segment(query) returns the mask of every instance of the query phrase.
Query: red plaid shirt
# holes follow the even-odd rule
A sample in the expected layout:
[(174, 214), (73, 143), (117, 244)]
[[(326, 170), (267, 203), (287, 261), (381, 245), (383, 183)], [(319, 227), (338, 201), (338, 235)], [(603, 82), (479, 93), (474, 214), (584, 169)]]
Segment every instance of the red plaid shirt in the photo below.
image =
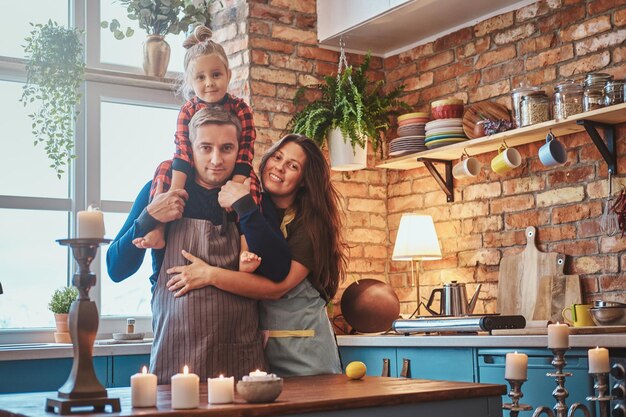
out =
[[(188, 175), (192, 174), (193, 160), (192, 145), (189, 139), (189, 131), (188, 126), (191, 119), (196, 112), (206, 107), (209, 104), (194, 96), (182, 106), (178, 116), (175, 138), (176, 150), (172, 161), (166, 161), (160, 164), (155, 174), (151, 191), (151, 197), (154, 197), (155, 186), (158, 181), (162, 182), (164, 191), (168, 190), (171, 184), (171, 169), (173, 168), (184, 172)], [(233, 175), (249, 176), (251, 180), (251, 193), (256, 203), (260, 204), (261, 196), (260, 183), (252, 167), (252, 161), (254, 157), (254, 144), (256, 137), (256, 133), (254, 125), (252, 110), (242, 99), (227, 94), (221, 103), (226, 110), (237, 115), (241, 123), (242, 129), (237, 159)]]

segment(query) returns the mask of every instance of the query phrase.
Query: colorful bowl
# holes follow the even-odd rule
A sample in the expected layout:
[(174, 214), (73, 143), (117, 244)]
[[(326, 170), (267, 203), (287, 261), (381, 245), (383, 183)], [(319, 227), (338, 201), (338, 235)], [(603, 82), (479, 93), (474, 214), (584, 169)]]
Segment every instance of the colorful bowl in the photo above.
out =
[(447, 99), (443, 100), (439, 100), (431, 103), (431, 115), (433, 119), (461, 118), (462, 118), (463, 114), (463, 101), (458, 99)]

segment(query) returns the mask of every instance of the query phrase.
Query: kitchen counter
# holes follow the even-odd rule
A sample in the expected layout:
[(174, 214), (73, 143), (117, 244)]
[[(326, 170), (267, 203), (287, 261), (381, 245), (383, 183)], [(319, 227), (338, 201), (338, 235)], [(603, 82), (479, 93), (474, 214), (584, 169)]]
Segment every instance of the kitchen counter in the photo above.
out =
[[(120, 398), (122, 410), (115, 416), (174, 416), (179, 417), (191, 415), (200, 416), (240, 417), (249, 416), (292, 416), (310, 413), (314, 416), (370, 416), (391, 415), (398, 417), (421, 415), (435, 415), (439, 417), (492, 417), (501, 416), (501, 395), (507, 393), (504, 385), (388, 378), (368, 376), (361, 380), (350, 380), (343, 375), (323, 375), (285, 379), (283, 392), (275, 402), (267, 404), (248, 404), (236, 395), (234, 404), (220, 405), (207, 405), (207, 384), (200, 384), (200, 408), (193, 410), (171, 410), (170, 386), (158, 386), (157, 408), (133, 409), (130, 404), (130, 388), (108, 389), (109, 397)], [(0, 395), (0, 417), (40, 417), (53, 415), (44, 411), (45, 399), (57, 393), (47, 393)], [(107, 416), (112, 414), (88, 412), (84, 414), (74, 412), (72, 416)]]
[[(0, 345), (0, 361), (22, 360), (43, 359), (68, 358), (73, 357), (72, 344), (48, 343), (26, 343), (17, 345)], [(93, 351), (93, 357), (103, 356), (136, 355), (150, 354), (152, 340), (138, 343), (100, 344), (95, 344)]]

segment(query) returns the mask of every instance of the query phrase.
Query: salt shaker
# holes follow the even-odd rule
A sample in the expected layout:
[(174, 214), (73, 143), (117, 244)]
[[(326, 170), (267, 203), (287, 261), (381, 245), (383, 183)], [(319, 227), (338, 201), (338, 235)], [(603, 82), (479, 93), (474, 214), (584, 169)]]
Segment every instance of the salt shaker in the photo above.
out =
[(130, 334), (134, 333), (135, 329), (135, 319), (133, 318), (128, 318), (127, 321), (127, 333)]

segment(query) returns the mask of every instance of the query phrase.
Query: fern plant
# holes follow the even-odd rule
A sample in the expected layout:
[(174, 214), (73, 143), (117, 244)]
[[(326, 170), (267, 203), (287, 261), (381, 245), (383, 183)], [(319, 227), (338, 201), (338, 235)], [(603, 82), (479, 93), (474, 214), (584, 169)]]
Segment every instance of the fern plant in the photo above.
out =
[(25, 38), (26, 66), (26, 80), (20, 101), (26, 106), (37, 101), (39, 105), (34, 113), (28, 115), (32, 120), (32, 132), (35, 138), (34, 144), (43, 143), (48, 157), (53, 162), (50, 166), (60, 179), (64, 171), (63, 167), (73, 159), (74, 133), (74, 126), (81, 97), (79, 88), (84, 78), (85, 67), (79, 30), (65, 28), (50, 20), (45, 24), (31, 24), (33, 29), (29, 36)]
[(340, 128), (345, 140), (349, 139), (352, 147), (363, 147), (368, 137), (375, 151), (379, 147), (382, 135), (389, 127), (389, 115), (396, 115), (402, 110), (410, 108), (399, 99), (404, 89), (404, 85), (399, 86), (387, 94), (383, 94), (384, 80), (374, 82), (368, 78), (366, 73), (369, 67), (372, 56), (368, 53), (361, 65), (356, 68), (349, 66), (338, 76), (325, 76), (322, 83), (300, 88), (297, 93), (294, 102), (300, 104), (305, 91), (309, 90), (321, 92), (321, 98), (308, 104), (292, 118), (288, 126), (293, 132), (303, 134), (314, 140), (321, 147), (324, 143), (329, 129)]

